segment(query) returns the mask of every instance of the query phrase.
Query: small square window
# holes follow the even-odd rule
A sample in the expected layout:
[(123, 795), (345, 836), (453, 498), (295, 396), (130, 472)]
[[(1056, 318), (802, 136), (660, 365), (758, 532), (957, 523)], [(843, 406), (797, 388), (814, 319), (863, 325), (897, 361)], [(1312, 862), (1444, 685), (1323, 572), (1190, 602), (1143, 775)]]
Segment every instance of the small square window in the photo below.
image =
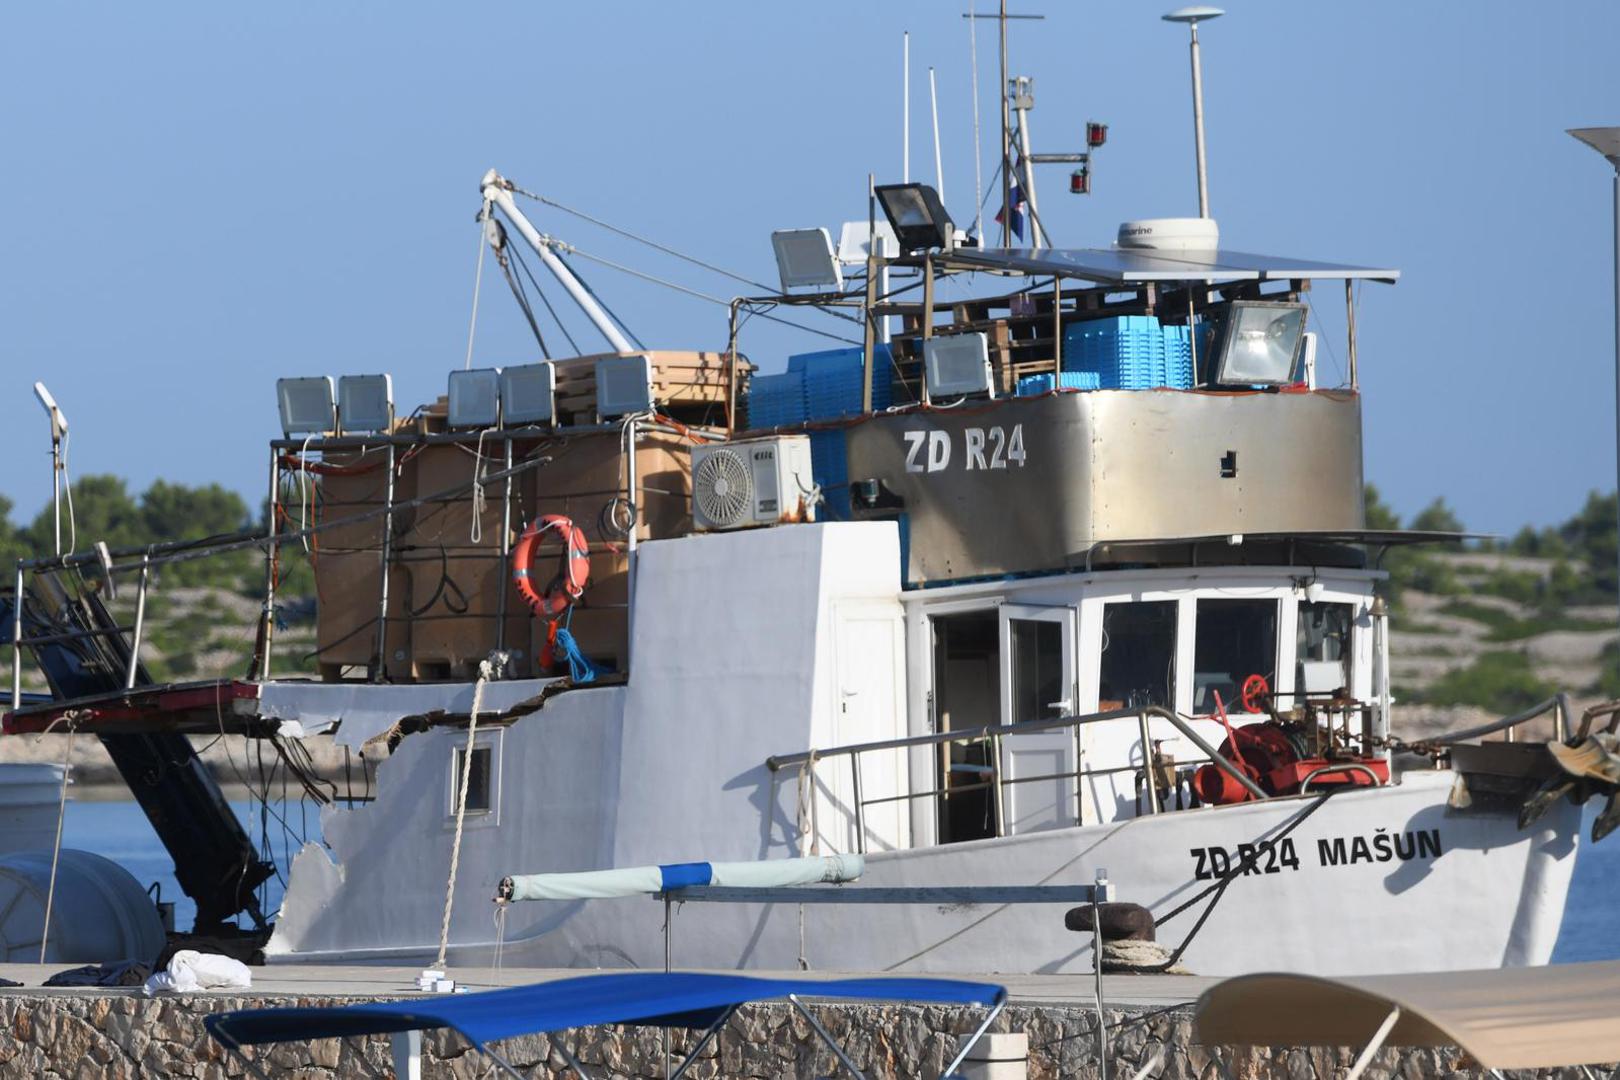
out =
[[(493, 807), (493, 750), (486, 746), (475, 746), (472, 751), (471, 771), (468, 778), (466, 813), (489, 813)], [(453, 816), (456, 812), (460, 796), (460, 786), (467, 767), (465, 748), (458, 748), (453, 755), (449, 813)]]

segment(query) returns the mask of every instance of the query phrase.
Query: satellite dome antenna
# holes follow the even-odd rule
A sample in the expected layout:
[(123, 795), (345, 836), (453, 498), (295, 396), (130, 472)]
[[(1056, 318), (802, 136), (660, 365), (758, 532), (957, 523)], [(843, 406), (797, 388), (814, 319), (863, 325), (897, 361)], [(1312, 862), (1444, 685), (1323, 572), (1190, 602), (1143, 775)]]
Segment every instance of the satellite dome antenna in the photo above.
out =
[(1189, 26), (1196, 160), (1200, 218), (1210, 217), (1208, 203), (1200, 51), (1197, 29), (1198, 22), (1211, 20), (1224, 14), (1224, 10), (1211, 6), (1197, 5), (1178, 9), (1162, 16), (1163, 21), (1184, 23)]

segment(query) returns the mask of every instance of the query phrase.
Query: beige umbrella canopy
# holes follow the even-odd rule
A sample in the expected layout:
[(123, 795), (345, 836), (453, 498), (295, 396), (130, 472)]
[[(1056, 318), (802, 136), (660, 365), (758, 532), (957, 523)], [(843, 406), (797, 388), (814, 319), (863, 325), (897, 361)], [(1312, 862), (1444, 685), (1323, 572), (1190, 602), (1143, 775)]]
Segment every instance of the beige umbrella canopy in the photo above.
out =
[(1202, 994), (1195, 1017), (1199, 1041), (1210, 1044), (1284, 1046), (1367, 1046), (1351, 1075), (1357, 1075), (1379, 1046), (1458, 1046), (1488, 1069), (1524, 1069), (1620, 1062), (1620, 961), (1542, 967), (1399, 975), (1329, 978), (1279, 973), (1252, 974), (1225, 980)]

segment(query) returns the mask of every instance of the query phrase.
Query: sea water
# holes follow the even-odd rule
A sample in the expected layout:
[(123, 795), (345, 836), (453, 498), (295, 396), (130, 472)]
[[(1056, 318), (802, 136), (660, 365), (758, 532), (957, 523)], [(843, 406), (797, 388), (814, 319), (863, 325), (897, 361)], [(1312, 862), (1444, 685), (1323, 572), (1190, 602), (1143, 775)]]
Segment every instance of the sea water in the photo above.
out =
[[(64, 828), (63, 846), (99, 853), (120, 863), (144, 885), (156, 884), (163, 900), (176, 903), (176, 928), (190, 929), (195, 915), (195, 905), (179, 888), (169, 856), (137, 804), (131, 801), (69, 802)], [(1553, 955), (1553, 963), (1620, 959), (1620, 832), (1595, 845), (1583, 843), (1578, 852), (1566, 914)], [(258, 802), (234, 801), (230, 805), (263, 856), (266, 852), (279, 873), (267, 881), (260, 894), (263, 911), (270, 916), (279, 908), (291, 858), (297, 854), (303, 838), (320, 843), (319, 810), (313, 804), (292, 802), (270, 807), (285, 820), (266, 815)], [(1583, 818), (1582, 837), (1588, 837), (1596, 810), (1589, 805)]]

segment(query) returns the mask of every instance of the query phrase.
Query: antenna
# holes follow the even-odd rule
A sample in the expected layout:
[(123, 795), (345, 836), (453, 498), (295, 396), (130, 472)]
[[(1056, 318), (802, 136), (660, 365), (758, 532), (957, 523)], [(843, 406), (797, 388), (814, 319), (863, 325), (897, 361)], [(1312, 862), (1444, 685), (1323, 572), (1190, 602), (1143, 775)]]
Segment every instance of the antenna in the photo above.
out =
[(1006, 0), (1001, 0), (998, 11), (993, 13), (964, 13), (964, 19), (993, 18), (998, 19), (1000, 52), (999, 91), (1001, 95), (1001, 163), (1000, 170), (1003, 201), (1001, 242), (1003, 247), (1007, 246), (1011, 222), (1011, 192), (1012, 182), (1010, 160), (1010, 106), (1007, 90), (1007, 22), (1011, 19), (1044, 21), (1045, 15), (1027, 14), (1009, 14), (1006, 9)]
[(941, 200), (944, 200), (945, 193), (943, 178), (939, 123), (937, 105), (937, 91), (935, 79), (935, 70), (931, 65), (929, 69), (930, 99), (932, 122), (934, 157), (936, 172), (936, 182), (935, 186)]
[(1209, 6), (1182, 7), (1161, 17), (1165, 21), (1184, 23), (1189, 26), (1197, 177), (1199, 201), (1199, 217), (1206, 218), (1210, 217), (1208, 201), (1200, 49), (1197, 31), (1198, 22), (1211, 20), (1225, 14), (1222, 9)]
[(902, 181), (910, 183), (909, 169), (910, 129), (910, 93), (909, 70), (909, 31), (903, 33), (903, 130), (902, 134), (903, 152), (903, 162)]
[[(61, 535), (61, 499), (65, 467), (65, 456), (63, 452), (63, 442), (68, 430), (68, 423), (57, 403), (43, 382), (36, 381), (33, 388), (36, 396), (50, 418), (52, 447), (53, 507), (54, 533), (54, 554), (60, 556), (62, 552)], [(21, 605), (21, 596), (16, 602)]]
[(975, 180), (974, 199), (975, 215), (972, 233), (978, 243), (982, 243), (982, 210), (983, 202), (982, 179), (982, 154), (980, 128), (979, 74), (977, 60), (976, 29), (976, 15), (970, 11), (965, 16), (970, 22), (970, 84), (972, 88), (973, 114), (973, 138), (972, 142)]

